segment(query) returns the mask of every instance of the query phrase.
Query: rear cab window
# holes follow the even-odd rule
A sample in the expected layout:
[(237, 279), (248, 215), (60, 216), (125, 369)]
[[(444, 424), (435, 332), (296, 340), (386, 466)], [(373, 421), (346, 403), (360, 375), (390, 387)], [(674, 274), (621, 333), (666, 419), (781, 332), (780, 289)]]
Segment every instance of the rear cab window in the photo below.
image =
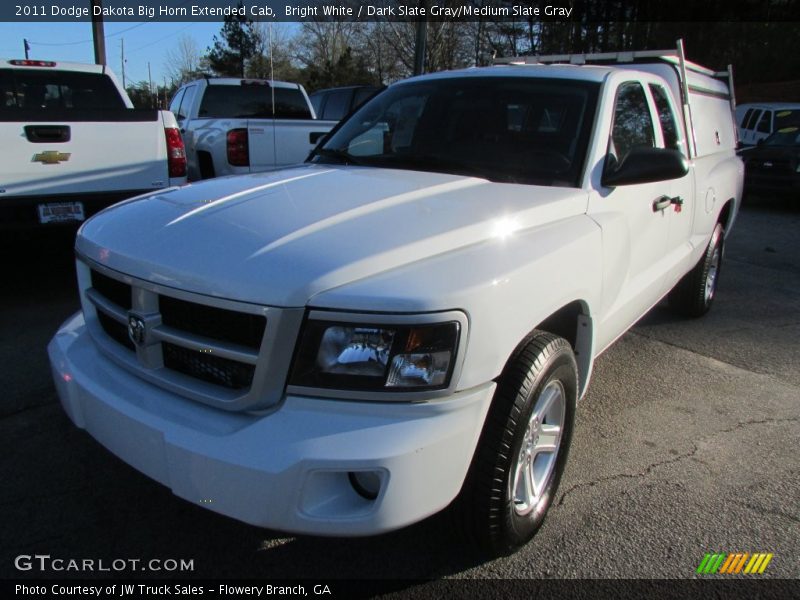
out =
[(0, 113), (7, 118), (12, 118), (20, 112), (49, 114), (55, 112), (122, 110), (128, 109), (112, 80), (106, 74), (55, 70), (43, 68), (35, 69), (0, 69)]
[[(297, 88), (274, 87), (259, 83), (244, 83), (240, 85), (230, 85), (212, 84), (207, 86), (199, 108), (199, 117), (212, 118), (269, 118), (294, 119), (311, 119), (311, 113), (303, 93)], [(274, 111), (272, 100), (274, 91), (275, 102)]]

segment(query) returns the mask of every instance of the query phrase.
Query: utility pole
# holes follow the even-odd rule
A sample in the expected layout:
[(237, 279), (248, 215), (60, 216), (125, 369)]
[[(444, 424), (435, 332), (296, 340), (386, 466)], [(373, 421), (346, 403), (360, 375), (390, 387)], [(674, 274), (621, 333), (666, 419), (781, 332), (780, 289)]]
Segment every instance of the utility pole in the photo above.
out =
[(29, 59), (29, 55), (30, 47), (29, 43), (27, 39), (23, 39), (24, 44), (24, 48), (25, 60)]
[(104, 26), (102, 15), (102, 11), (96, 11), (94, 7), (102, 7), (102, 0), (90, 0), (90, 4), (92, 9), (92, 25), (94, 48), (95, 64), (107, 65), (105, 45)]
[[(427, 31), (427, 18), (423, 16), (422, 20), (416, 21), (416, 35), (415, 48), (414, 71), (414, 75), (420, 75), (424, 73), (424, 67), (426, 51)], [(419, 6), (424, 10), (427, 6), (427, 0), (419, 0)]]
[(121, 66), (122, 84), (124, 89), (126, 89), (125, 65), (124, 48), (124, 38), (120, 38), (121, 48)]
[(150, 95), (151, 107), (155, 107), (154, 97), (153, 92), (153, 85), (151, 71), (150, 63), (149, 60), (147, 64), (148, 68), (149, 89)]

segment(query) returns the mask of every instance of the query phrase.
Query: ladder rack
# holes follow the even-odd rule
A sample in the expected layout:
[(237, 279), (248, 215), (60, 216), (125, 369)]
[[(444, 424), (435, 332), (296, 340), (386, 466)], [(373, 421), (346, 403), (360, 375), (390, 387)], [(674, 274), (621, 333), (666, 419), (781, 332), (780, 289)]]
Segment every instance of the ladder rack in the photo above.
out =
[(735, 114), (735, 100), (733, 80), (733, 69), (731, 64), (725, 71), (715, 71), (686, 60), (683, 39), (678, 39), (675, 48), (663, 50), (623, 51), (617, 52), (539, 55), (494, 58), (493, 65), (507, 65), (511, 66), (528, 65), (550, 65), (554, 64), (585, 65), (593, 63), (600, 65), (631, 64), (661, 61), (673, 64), (678, 72), (680, 89), (687, 137), (690, 141), (690, 156), (697, 155), (696, 142), (693, 133), (688, 77), (688, 71), (714, 78), (724, 80), (728, 87), (731, 113)]
[(583, 65), (592, 63), (607, 64), (620, 64), (641, 62), (650, 59), (658, 59), (676, 63), (682, 63), (688, 71), (693, 71), (710, 77), (724, 78), (729, 75), (729, 71), (716, 71), (685, 60), (683, 40), (679, 38), (675, 48), (660, 50), (627, 51), (596, 53), (586, 53), (523, 56), (494, 58), (493, 63), (499, 65), (562, 64)]

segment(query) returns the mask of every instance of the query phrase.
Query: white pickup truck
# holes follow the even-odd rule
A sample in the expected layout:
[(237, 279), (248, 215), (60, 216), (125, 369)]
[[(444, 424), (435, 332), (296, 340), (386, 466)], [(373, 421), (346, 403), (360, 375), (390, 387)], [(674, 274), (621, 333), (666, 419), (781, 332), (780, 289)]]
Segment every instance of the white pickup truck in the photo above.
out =
[[(49, 351), (58, 394), (71, 420), (124, 460), (193, 503), (246, 522), (283, 531), (331, 535), (369, 535), (405, 526), (447, 507), (491, 555), (511, 552), (533, 536), (553, 499), (566, 462), (577, 402), (586, 392), (595, 358), (664, 296), (682, 314), (702, 316), (714, 301), (724, 246), (741, 199), (743, 168), (734, 151), (736, 142), (728, 84), (713, 72), (685, 61), (679, 51), (630, 53), (617, 57), (637, 62), (593, 65), (516, 64), (433, 74), (398, 82), (357, 110), (304, 166), (253, 176), (213, 180), (129, 202), (88, 220), (75, 242), (82, 311), (69, 319), (50, 342)], [(595, 56), (553, 58), (591, 63)]]
[(136, 110), (122, 87), (106, 66), (38, 60), (0, 60), (0, 134), (4, 140), (0, 153), (2, 175), (0, 183), (0, 230), (18, 230), (47, 225), (79, 222), (113, 203), (144, 193), (186, 183), (186, 160), (183, 143), (174, 116), (167, 111)]
[(259, 172), (303, 162), (321, 138), (336, 125), (337, 121), (316, 120), (315, 112), (303, 87), (299, 84), (260, 79), (206, 78), (188, 83), (178, 89), (170, 104), (170, 109), (177, 117), (187, 148), (189, 180), (198, 180), (227, 175)]

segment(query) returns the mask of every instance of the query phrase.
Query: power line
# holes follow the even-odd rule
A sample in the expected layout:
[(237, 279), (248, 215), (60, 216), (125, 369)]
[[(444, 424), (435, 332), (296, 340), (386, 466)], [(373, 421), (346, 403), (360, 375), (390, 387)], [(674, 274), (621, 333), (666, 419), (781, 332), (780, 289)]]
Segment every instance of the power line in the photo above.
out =
[[(82, 44), (87, 43), (93, 43), (92, 38), (87, 40), (73, 41), (70, 42), (54, 43), (39, 42), (28, 39), (29, 43), (44, 46), (65, 46)], [(145, 21), (119, 31), (109, 34), (105, 36), (106, 39), (120, 35), (126, 32), (141, 26), (151, 23), (153, 21)]]
[(128, 55), (148, 47), (172, 37), (181, 32), (191, 27), (195, 26), (198, 22), (193, 22), (184, 27), (173, 32), (163, 37), (148, 43), (135, 49), (128, 51)]

